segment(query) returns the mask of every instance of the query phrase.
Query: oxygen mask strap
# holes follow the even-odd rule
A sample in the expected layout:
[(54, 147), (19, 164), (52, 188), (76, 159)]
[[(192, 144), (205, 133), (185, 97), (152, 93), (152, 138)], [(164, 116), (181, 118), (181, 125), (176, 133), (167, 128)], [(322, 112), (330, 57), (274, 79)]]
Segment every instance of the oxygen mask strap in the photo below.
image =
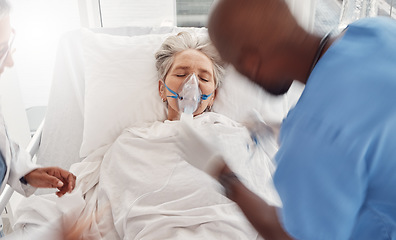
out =
[(171, 96), (166, 96), (168, 97), (176, 99), (180, 98), (179, 97), (178, 93), (177, 93), (169, 88), (165, 83), (165, 82), (164, 80), (164, 84), (167, 89), (173, 94), (175, 95)]
[(202, 94), (201, 97), (202, 100), (207, 100), (213, 93), (207, 95), (206, 94)]

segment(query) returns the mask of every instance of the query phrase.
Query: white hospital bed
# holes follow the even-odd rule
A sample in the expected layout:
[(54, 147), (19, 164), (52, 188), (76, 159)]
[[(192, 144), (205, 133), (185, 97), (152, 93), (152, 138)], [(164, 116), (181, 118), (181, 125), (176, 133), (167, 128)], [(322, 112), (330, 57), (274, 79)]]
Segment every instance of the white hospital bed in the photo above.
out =
[[(83, 140), (85, 100), (85, 90), (84, 59), (81, 41), (82, 34), (80, 30), (67, 33), (60, 43), (55, 69), (54, 76), (45, 122), (42, 133), (42, 137), (39, 149), (37, 155), (38, 163), (44, 165), (57, 165), (67, 169), (72, 164), (81, 160), (83, 156), (79, 155), (81, 144)], [(296, 85), (287, 96), (281, 97), (273, 97), (261, 90), (256, 88), (231, 68), (230, 73), (225, 80), (223, 86), (226, 90), (227, 96), (222, 96), (222, 89), (218, 95), (221, 102), (216, 102), (213, 110), (222, 113), (236, 120), (243, 120), (244, 115), (240, 111), (244, 104), (251, 103), (261, 112), (265, 120), (278, 124), (286, 114), (290, 106), (295, 103), (302, 89), (302, 85)], [(186, 29), (174, 27), (128, 27), (124, 28), (106, 28), (92, 30), (98, 33), (105, 33), (114, 36), (143, 36), (149, 34), (155, 35), (181, 31)], [(225, 99), (234, 97), (243, 98), (239, 106), (235, 106), (236, 102), (232, 102), (234, 110), (226, 106)], [(237, 92), (241, 86), (243, 87), (248, 86), (244, 93)], [(240, 85), (234, 86), (226, 81), (238, 82)], [(238, 78), (243, 78), (243, 82), (240, 84)], [(205, 32), (205, 30), (198, 29), (198, 32)], [(265, 102), (258, 102), (263, 100), (264, 98)], [(192, 31), (196, 30), (187, 29)]]
[[(85, 101), (85, 72), (83, 48), (81, 41), (82, 34), (80, 30), (68, 33), (60, 40), (54, 74), (45, 123), (42, 133), (42, 138), (37, 155), (37, 163), (45, 165), (55, 165), (66, 168), (82, 159), (79, 153), (81, 145), (83, 141)], [(255, 108), (262, 113), (265, 120), (278, 125), (289, 109), (297, 100), (303, 88), (301, 85), (296, 84), (286, 97), (273, 97), (254, 87), (244, 82), (237, 84), (227, 84), (227, 78), (225, 82), (226, 94), (215, 104), (214, 109), (236, 120), (243, 120), (244, 115), (239, 112), (246, 110), (244, 104), (252, 103)], [(95, 32), (109, 34), (115, 36), (138, 36), (162, 34), (184, 30), (176, 27), (120, 27), (118, 28), (102, 28), (92, 30)], [(302, 26), (313, 32), (314, 26), (316, 0), (287, 0), (290, 8)], [(240, 104), (237, 108), (232, 109), (226, 106), (225, 100), (236, 96), (240, 97), (239, 88), (244, 86), (249, 85), (247, 95), (241, 103), (232, 102), (233, 105)], [(234, 80), (241, 77), (235, 73), (231, 73), (230, 79)], [(189, 30), (202, 32), (203, 30)]]
[[(45, 165), (56, 165), (67, 169), (71, 164), (81, 161), (82, 157), (79, 153), (81, 145), (83, 141), (84, 121), (85, 99), (85, 81), (83, 47), (81, 41), (81, 31), (77, 30), (68, 33), (61, 39), (58, 50), (52, 86), (50, 95), (45, 124), (43, 128), (40, 148), (37, 153), (37, 163)], [(224, 100), (240, 94), (237, 91), (239, 87), (244, 87), (247, 83), (242, 83), (233, 87), (229, 83), (227, 93), (215, 107), (213, 108), (236, 120), (243, 120), (240, 112), (246, 108), (242, 105), (254, 102), (255, 107), (262, 112), (266, 121), (278, 124), (286, 114), (288, 110), (297, 100), (303, 89), (301, 85), (296, 84), (287, 96), (283, 97), (272, 97), (250, 85), (248, 94), (254, 94), (257, 96), (250, 96), (242, 101), (240, 107), (235, 109), (226, 108)], [(92, 30), (95, 32), (109, 34), (115, 36), (141, 36), (151, 34), (164, 34), (172, 32), (177, 32), (184, 29), (173, 27), (120, 27), (118, 28), (102, 28)], [(313, 32), (314, 26), (316, 0), (287, 0), (291, 10), (295, 15), (300, 24), (308, 30)], [(233, 72), (229, 78), (233, 79), (241, 77)], [(256, 103), (259, 101), (264, 101), (266, 102)], [(237, 102), (231, 102), (235, 105)]]

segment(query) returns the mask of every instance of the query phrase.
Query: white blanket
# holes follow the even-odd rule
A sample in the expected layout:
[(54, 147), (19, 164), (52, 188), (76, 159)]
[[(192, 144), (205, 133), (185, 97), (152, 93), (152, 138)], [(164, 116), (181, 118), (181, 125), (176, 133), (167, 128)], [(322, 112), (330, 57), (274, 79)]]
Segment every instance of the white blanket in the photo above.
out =
[[(52, 219), (63, 216), (63, 220), (72, 223), (82, 216), (96, 216), (92, 226), (84, 233), (86, 239), (257, 239), (258, 235), (245, 218), (237, 205), (224, 196), (220, 185), (213, 179), (204, 173), (196, 169), (181, 158), (182, 154), (176, 145), (178, 121), (155, 122), (151, 127), (132, 128), (126, 129), (111, 146), (104, 147), (96, 151), (80, 163), (74, 164), (71, 169), (78, 177), (77, 189), (71, 194), (60, 199), (44, 196), (37, 196), (21, 203), (17, 213), (16, 227), (35, 225), (44, 225)], [(271, 184), (271, 177), (274, 167), (261, 145), (252, 140), (246, 128), (221, 115), (213, 113), (206, 113), (194, 119), (194, 127), (209, 139), (215, 134), (219, 140), (218, 145), (223, 151), (228, 162), (235, 171), (246, 178), (247, 183), (259, 183), (248, 185), (273, 204), (280, 204)]]

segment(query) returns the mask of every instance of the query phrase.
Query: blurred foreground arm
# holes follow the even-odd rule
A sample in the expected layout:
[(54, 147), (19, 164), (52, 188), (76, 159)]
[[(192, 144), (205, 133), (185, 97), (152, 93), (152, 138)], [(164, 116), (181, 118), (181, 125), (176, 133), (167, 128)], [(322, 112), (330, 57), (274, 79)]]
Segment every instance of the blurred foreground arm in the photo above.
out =
[(271, 206), (241, 183), (235, 175), (226, 164), (219, 150), (214, 147), (216, 145), (210, 143), (208, 139), (203, 137), (188, 124), (181, 122), (180, 125), (179, 138), (177, 143), (182, 151), (184, 155), (185, 160), (195, 167), (205, 172), (221, 182), (220, 183), (225, 187), (227, 197), (237, 203), (247, 218), (259, 233), (267, 240), (274, 239), (292, 239), (281, 226), (275, 207)]
[(238, 179), (232, 171), (226, 166), (225, 166), (218, 179), (225, 189), (227, 197), (237, 204), (243, 212), (249, 221), (264, 238), (269, 240), (276, 239), (292, 239), (282, 227), (277, 214), (277, 208), (269, 205), (257, 195), (251, 191), (241, 182)]

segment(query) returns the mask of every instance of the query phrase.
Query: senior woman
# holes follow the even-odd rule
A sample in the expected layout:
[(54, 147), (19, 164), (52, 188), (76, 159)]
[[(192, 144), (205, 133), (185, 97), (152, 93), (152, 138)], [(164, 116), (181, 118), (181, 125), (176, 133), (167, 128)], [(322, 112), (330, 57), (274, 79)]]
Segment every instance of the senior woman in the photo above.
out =
[[(46, 211), (52, 207), (54, 212), (63, 213), (67, 220), (68, 225), (78, 232), (67, 230), (83, 239), (254, 239), (260, 238), (236, 204), (224, 196), (221, 185), (212, 178), (187, 163), (178, 143), (181, 111), (178, 101), (186, 97), (181, 90), (189, 82), (191, 87), (199, 92), (198, 106), (194, 110), (191, 125), (210, 140), (214, 133), (224, 144), (218, 146), (227, 156), (233, 169), (244, 171), (241, 175), (254, 176), (245, 170), (246, 163), (259, 159), (263, 165), (263, 155), (257, 153), (255, 144), (246, 128), (223, 115), (209, 111), (214, 102), (217, 89), (224, 73), (222, 62), (207, 36), (197, 36), (183, 31), (177, 35), (168, 37), (155, 55), (159, 79), (159, 94), (168, 110), (167, 120), (125, 129), (112, 145), (97, 150), (83, 161), (72, 166), (79, 180), (76, 192), (67, 196), (66, 200), (74, 203), (73, 209), (58, 209), (56, 204), (46, 204)], [(25, 226), (38, 223), (43, 214), (37, 209), (31, 209), (24, 213), (31, 218), (19, 219), (17, 224)], [(267, 192), (263, 197), (275, 198), (266, 188)], [(268, 179), (272, 172), (267, 168)], [(268, 157), (268, 166), (272, 165)], [(260, 171), (261, 176), (266, 171)]]
[(179, 89), (185, 79), (192, 74), (198, 77), (199, 87), (203, 94), (208, 97), (202, 100), (194, 114), (194, 116), (201, 114), (206, 110), (210, 110), (213, 104), (216, 94), (216, 90), (224, 74), (224, 68), (221, 59), (213, 46), (208, 39), (197, 38), (186, 32), (182, 32), (177, 35), (167, 38), (159, 50), (155, 55), (156, 59), (156, 65), (159, 77), (159, 92), (163, 102), (168, 102), (168, 120), (176, 120), (180, 119), (180, 110), (178, 106), (177, 98), (173, 97), (175, 90)]

